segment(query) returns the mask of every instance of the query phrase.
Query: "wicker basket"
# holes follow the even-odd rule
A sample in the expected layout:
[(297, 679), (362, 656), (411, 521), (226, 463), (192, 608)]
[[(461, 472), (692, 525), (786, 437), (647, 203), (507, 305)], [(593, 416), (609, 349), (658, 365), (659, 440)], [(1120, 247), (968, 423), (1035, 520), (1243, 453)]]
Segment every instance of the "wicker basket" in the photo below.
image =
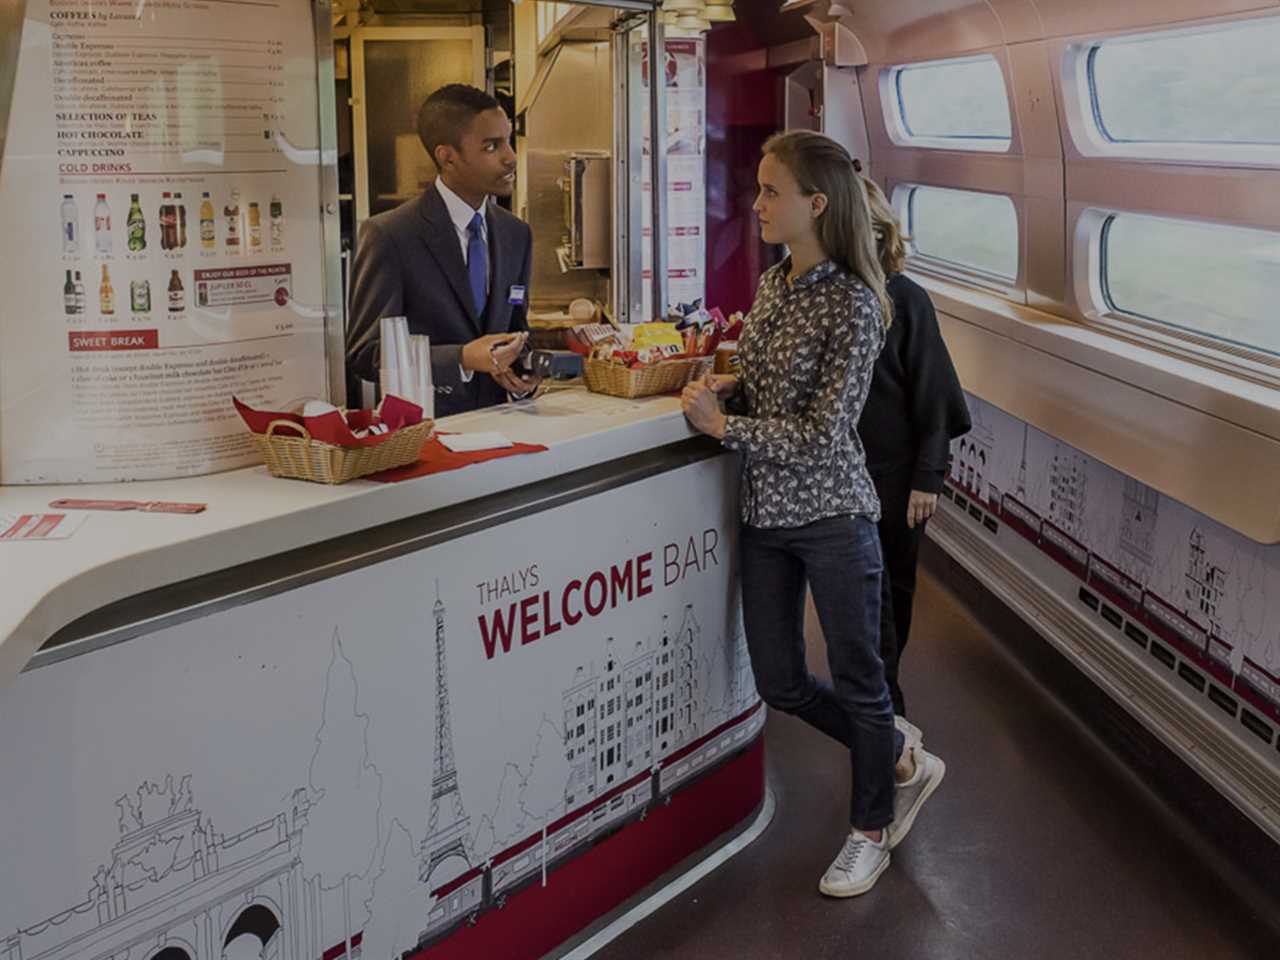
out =
[[(408, 464), (417, 460), (424, 445), (434, 434), (434, 422), (428, 419), (396, 431), (385, 441), (376, 445), (357, 447), (343, 447), (313, 439), (305, 427), (288, 420), (280, 419), (270, 422), (266, 434), (252, 434), (271, 476), (302, 479), (329, 484), (340, 484), (355, 478)], [(297, 436), (280, 435), (277, 431), (286, 429), (297, 432)]]
[(679, 391), (691, 381), (705, 375), (711, 368), (712, 358), (704, 357), (670, 360), (646, 367), (634, 369), (590, 356), (584, 363), (584, 376), (587, 387), (593, 392), (626, 398), (635, 398)]

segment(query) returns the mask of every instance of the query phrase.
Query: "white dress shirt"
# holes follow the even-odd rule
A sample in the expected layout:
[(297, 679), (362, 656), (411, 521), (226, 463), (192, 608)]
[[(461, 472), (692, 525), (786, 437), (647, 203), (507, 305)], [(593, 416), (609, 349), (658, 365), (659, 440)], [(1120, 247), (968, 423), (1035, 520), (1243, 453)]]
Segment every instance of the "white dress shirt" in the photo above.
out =
[[(488, 197), (485, 197), (479, 209), (475, 209), (448, 187), (442, 179), (438, 177), (435, 182), (436, 188), (443, 199), (459, 240), (464, 265), (469, 265), (468, 252), (470, 239), (469, 228), (472, 220), (478, 212), (481, 216), (481, 238), (487, 247), (488, 242), (487, 231), (488, 230), (486, 208)], [(490, 291), (491, 279), (486, 271), (486, 294)]]
[[(469, 230), (471, 222), (477, 212), (481, 214), (481, 240), (487, 246), (487, 218), (485, 211), (488, 198), (483, 199), (480, 209), (475, 209), (448, 187), (441, 177), (436, 178), (435, 185), (444, 203), (459, 240), (464, 266), (469, 265), (468, 255), (470, 239)], [(459, 368), (463, 382), (470, 383), (475, 372), (468, 370), (460, 364)], [(490, 290), (491, 281), (487, 270), (486, 275), (486, 295)]]
[[(479, 209), (474, 209), (445, 184), (442, 178), (437, 177), (435, 184), (445, 204), (459, 240), (464, 265), (468, 264), (468, 251), (470, 240), (469, 227), (476, 213), (481, 213), (481, 240), (488, 248), (487, 195), (483, 200)], [(469, 384), (475, 373), (466, 369), (460, 363), (459, 368), (462, 381)], [(492, 262), (486, 272), (486, 295), (492, 292)], [(518, 398), (529, 395), (530, 391), (524, 394), (510, 395)]]

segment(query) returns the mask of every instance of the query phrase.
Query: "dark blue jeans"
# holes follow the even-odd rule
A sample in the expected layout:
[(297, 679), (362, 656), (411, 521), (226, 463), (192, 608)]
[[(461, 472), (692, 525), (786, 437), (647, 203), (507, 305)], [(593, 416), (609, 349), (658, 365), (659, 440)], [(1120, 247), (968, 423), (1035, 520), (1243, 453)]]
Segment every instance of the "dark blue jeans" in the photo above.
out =
[[(879, 830), (893, 821), (894, 768), (903, 740), (894, 727), (892, 703), (879, 650), (882, 560), (876, 525), (865, 517), (833, 517), (799, 528), (761, 528), (743, 525), (740, 540), (744, 626), (758, 691), (769, 706), (795, 715), (849, 748), (852, 774), (850, 825), (862, 830)], [(806, 582), (812, 592), (826, 643), (833, 684), (829, 685), (810, 674), (805, 658), (804, 625)]]

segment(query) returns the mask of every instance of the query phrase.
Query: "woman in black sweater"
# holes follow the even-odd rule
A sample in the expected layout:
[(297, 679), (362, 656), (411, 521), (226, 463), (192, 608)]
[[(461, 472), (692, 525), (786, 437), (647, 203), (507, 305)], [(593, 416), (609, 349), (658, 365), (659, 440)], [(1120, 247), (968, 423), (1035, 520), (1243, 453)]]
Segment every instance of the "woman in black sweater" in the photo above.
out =
[[(896, 715), (905, 718), (905, 702), (898, 678), (898, 666), (909, 636), (919, 550), (926, 522), (935, 511), (947, 467), (950, 441), (972, 427), (965, 399), (927, 292), (903, 274), (907, 238), (881, 189), (864, 176), (880, 253), (895, 318), (874, 370), (871, 387), (858, 427), (866, 453), (867, 465), (881, 503), (881, 518), (878, 525), (885, 565), (881, 607), (881, 653)], [(918, 730), (900, 721), (900, 727), (917, 737)]]

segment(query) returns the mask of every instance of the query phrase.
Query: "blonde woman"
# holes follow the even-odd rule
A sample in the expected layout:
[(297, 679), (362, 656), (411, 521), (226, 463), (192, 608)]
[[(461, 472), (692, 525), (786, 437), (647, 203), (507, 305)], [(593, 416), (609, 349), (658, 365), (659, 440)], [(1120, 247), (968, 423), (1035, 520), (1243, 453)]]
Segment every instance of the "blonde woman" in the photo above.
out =
[[(818, 886), (825, 895), (849, 898), (869, 891), (888, 865), (890, 848), (902, 839), (919, 809), (896, 809), (895, 764), (903, 753), (903, 735), (895, 729), (892, 704), (879, 651), (881, 557), (876, 526), (879, 505), (856, 429), (891, 316), (891, 305), (877, 253), (865, 189), (846, 150), (827, 136), (793, 131), (768, 140), (758, 169), (759, 192), (754, 207), (766, 242), (785, 244), (790, 255), (763, 275), (739, 345), (740, 375), (692, 384), (683, 393), (684, 412), (694, 427), (742, 454), (740, 557), (745, 631), (758, 690), (771, 707), (793, 713), (848, 748), (851, 766), (850, 831)], [(812, 592), (826, 643), (833, 683), (819, 682), (806, 667), (803, 628), (806, 586)], [(907, 780), (924, 754), (908, 751), (897, 774)]]
[(858, 427), (866, 454), (868, 467), (882, 507), (878, 526), (885, 569), (881, 597), (881, 651), (896, 715), (905, 719), (907, 709), (899, 681), (899, 663), (909, 637), (919, 550), (927, 520), (934, 514), (948, 462), (950, 440), (967, 432), (971, 425), (966, 401), (927, 292), (903, 273), (908, 241), (884, 193), (872, 180), (864, 178), (882, 266), (896, 317), (875, 367), (870, 390)]

